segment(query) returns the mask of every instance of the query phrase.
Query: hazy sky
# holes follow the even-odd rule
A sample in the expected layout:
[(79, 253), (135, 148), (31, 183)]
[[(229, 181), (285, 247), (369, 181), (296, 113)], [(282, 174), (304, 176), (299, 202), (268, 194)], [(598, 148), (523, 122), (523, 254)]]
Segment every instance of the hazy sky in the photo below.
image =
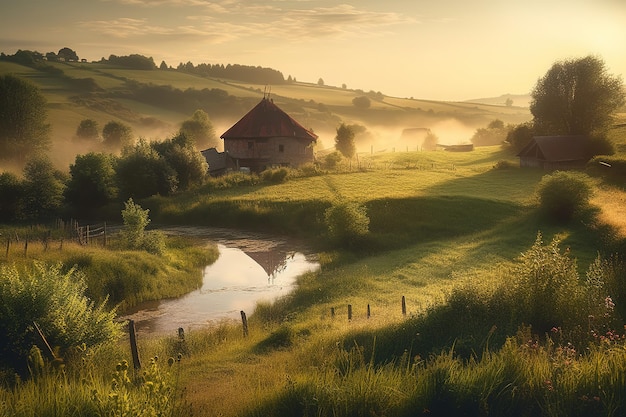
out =
[(2, 0), (0, 7), (0, 51), (11, 55), (19, 48), (53, 53), (66, 46), (76, 51), (79, 57), (94, 60), (111, 55), (139, 54), (152, 57), (158, 66), (162, 60), (174, 68), (181, 62), (255, 65), (274, 68), (301, 81), (316, 82), (321, 77), (326, 84), (379, 91), (392, 96), (445, 100), (461, 100), (512, 93), (526, 94), (555, 61), (594, 54), (604, 59), (610, 74), (626, 76), (626, 0), (363, 0), (357, 1), (303, 0), (16, 0)]

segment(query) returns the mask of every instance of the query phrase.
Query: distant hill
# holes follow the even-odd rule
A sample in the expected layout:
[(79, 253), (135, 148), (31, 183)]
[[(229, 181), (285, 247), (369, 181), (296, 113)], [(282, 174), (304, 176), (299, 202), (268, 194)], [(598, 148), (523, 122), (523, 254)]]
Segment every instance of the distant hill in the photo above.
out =
[[(530, 112), (519, 103), (524, 96), (509, 95), (514, 102), (512, 106), (503, 105), (508, 95), (492, 99), (473, 100), (468, 102), (448, 102), (390, 97), (379, 93), (291, 81), (277, 85), (264, 85), (194, 74), (172, 68), (147, 70), (130, 69), (103, 63), (67, 62), (49, 62), (39, 66), (25, 65), (0, 60), (0, 75), (10, 73), (28, 79), (39, 87), (47, 99), (49, 120), (52, 126), (54, 150), (58, 150), (57, 163), (66, 165), (73, 162), (76, 154), (90, 151), (89, 147), (76, 143), (73, 138), (80, 121), (86, 119), (96, 120), (101, 128), (111, 120), (121, 121), (131, 126), (136, 136), (152, 140), (162, 140), (175, 134), (181, 123), (190, 117), (197, 108), (207, 112), (218, 136), (238, 120), (269, 92), (276, 104), (304, 126), (313, 130), (319, 137), (319, 149), (333, 147), (336, 128), (342, 123), (360, 126), (356, 139), (359, 150), (416, 149), (420, 143), (407, 144), (400, 138), (404, 129), (427, 128), (445, 144), (467, 143), (475, 130), (496, 119), (509, 123), (520, 123), (530, 120)], [(370, 98), (370, 106), (366, 108), (354, 106), (353, 99), (364, 96)]]
[(467, 100), (464, 102), (469, 103), (477, 103), (489, 105), (494, 105), (501, 106), (505, 104), (509, 98), (512, 102), (512, 106), (528, 108), (530, 106), (531, 98), (530, 94), (504, 94), (497, 97), (483, 98)]

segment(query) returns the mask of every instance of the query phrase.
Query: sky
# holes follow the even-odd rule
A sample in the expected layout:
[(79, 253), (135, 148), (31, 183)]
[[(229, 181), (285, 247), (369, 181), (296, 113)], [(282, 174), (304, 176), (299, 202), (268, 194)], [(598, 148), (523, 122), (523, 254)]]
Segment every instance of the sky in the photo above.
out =
[(390, 96), (437, 100), (458, 101), (509, 94), (527, 94), (554, 62), (594, 55), (604, 60), (608, 73), (624, 78), (626, 72), (626, 0), (363, 0), (357, 1), (303, 0), (20, 0), (0, 2), (0, 51), (11, 55), (19, 49), (55, 53), (65, 46), (73, 49), (81, 59), (98, 60), (103, 57), (137, 54), (152, 57), (157, 66), (163, 61), (175, 68), (179, 63), (238, 64), (273, 68), (300, 81), (316, 83), (320, 78), (328, 85), (381, 92)]

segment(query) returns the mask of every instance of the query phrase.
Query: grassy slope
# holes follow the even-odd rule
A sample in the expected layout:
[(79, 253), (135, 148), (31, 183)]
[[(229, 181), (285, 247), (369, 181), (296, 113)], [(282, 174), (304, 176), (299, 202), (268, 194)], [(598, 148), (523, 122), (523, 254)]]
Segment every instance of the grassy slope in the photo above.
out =
[[(515, 168), (492, 170), (497, 161), (509, 158), (497, 148), (481, 148), (471, 153), (425, 152), (393, 153), (359, 157), (373, 170), (295, 179), (285, 183), (186, 195), (181, 206), (155, 200), (151, 212), (195, 218), (228, 200), (232, 211), (242, 210), (247, 216), (253, 204), (262, 224), (272, 224), (275, 214), (289, 224), (291, 211), (280, 207), (313, 206), (320, 210), (338, 196), (362, 202), (368, 207), (371, 230), (381, 247), (372, 253), (354, 256), (337, 252), (325, 252), (320, 255), (323, 266), (320, 273), (303, 275), (294, 294), (271, 305), (262, 302), (250, 319), (251, 336), (245, 341), (236, 327), (223, 327), (210, 337), (211, 346), (203, 346), (206, 335), (192, 335), (190, 340), (199, 351), (187, 361), (184, 384), (196, 415), (237, 415), (256, 406), (260, 401), (284, 389), (292, 381), (309, 378), (311, 370), (321, 368), (339, 341), (351, 347), (355, 340), (370, 346), (379, 338), (377, 350), (399, 352), (412, 346), (401, 344), (409, 329), (404, 329), (400, 306), (402, 296), (406, 297), (409, 315), (418, 314), (430, 306), (441, 302), (451, 287), (467, 281), (488, 279), (500, 264), (507, 264), (532, 245), (539, 230), (547, 241), (559, 233), (578, 261), (581, 274), (605, 243), (597, 232), (581, 224), (554, 226), (543, 222), (533, 211), (532, 192), (544, 172)], [(488, 329), (476, 330), (478, 341), (487, 337)], [(348, 303), (353, 307), (353, 321), (346, 321)], [(368, 304), (373, 312), (370, 319), (364, 317)], [(281, 347), (281, 336), (288, 340), (286, 347)], [(330, 308), (335, 308), (336, 318), (330, 316)]]

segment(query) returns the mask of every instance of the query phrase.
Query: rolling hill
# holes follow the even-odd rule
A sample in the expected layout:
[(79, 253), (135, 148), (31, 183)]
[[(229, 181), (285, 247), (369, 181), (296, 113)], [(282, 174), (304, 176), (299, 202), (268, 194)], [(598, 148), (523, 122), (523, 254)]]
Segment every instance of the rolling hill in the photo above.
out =
[[(409, 128), (426, 128), (436, 134), (443, 143), (454, 144), (468, 142), (476, 128), (485, 126), (496, 118), (508, 123), (518, 123), (530, 120), (530, 113), (526, 107), (506, 106), (501, 98), (494, 102), (486, 99), (469, 102), (447, 102), (391, 97), (377, 93), (297, 82), (269, 86), (223, 79), (207, 78), (175, 70), (133, 70), (100, 63), (52, 62), (40, 69), (0, 60), (0, 74), (10, 73), (29, 80), (40, 88), (48, 101), (48, 114), (52, 129), (54, 159), (60, 166), (73, 162), (75, 155), (89, 150), (89, 146), (72, 141), (80, 120), (95, 119), (101, 127), (111, 120), (121, 121), (131, 126), (136, 136), (159, 141), (174, 134), (182, 122), (190, 117), (196, 109), (202, 109), (209, 114), (218, 136), (239, 119), (269, 91), (273, 100), (299, 122), (319, 135), (319, 149), (332, 147), (336, 128), (341, 122), (362, 125), (368, 148), (379, 150), (403, 146), (399, 140), (403, 130)], [(353, 98), (369, 95), (371, 104), (369, 108), (357, 108), (352, 102)]]

